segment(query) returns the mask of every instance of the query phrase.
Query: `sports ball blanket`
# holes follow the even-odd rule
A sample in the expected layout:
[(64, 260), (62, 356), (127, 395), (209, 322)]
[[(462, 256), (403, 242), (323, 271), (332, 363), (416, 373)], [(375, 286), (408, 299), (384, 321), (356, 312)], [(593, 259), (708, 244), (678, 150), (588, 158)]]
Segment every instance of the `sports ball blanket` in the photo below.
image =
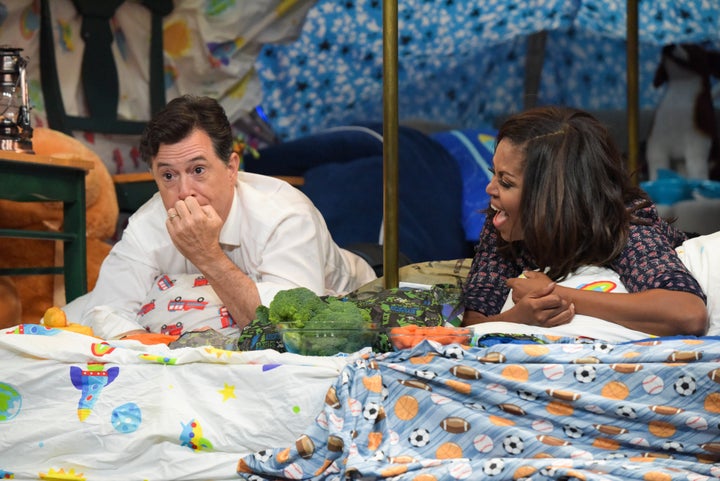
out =
[(615, 345), (604, 343), (500, 343), (485, 347), (442, 346), (426, 340), (411, 350), (373, 356), (350, 363), (326, 394), (324, 406), (314, 423), (291, 445), (262, 450), (239, 460), (238, 472), (246, 480), (300, 479), (329, 480), (390, 478), (415, 481), (528, 479), (597, 480), (704, 480), (720, 478), (720, 343), (717, 338), (657, 339)]

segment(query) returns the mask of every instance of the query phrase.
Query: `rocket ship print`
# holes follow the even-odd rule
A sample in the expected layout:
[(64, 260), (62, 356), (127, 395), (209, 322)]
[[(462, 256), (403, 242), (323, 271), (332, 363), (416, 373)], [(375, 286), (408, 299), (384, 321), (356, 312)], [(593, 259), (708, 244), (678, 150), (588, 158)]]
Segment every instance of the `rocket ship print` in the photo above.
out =
[(90, 414), (95, 404), (102, 389), (113, 381), (119, 373), (119, 367), (112, 367), (106, 370), (104, 368), (104, 363), (87, 363), (87, 369), (82, 369), (76, 366), (71, 366), (70, 371), (70, 377), (73, 385), (83, 393), (78, 404), (78, 417), (82, 423)]

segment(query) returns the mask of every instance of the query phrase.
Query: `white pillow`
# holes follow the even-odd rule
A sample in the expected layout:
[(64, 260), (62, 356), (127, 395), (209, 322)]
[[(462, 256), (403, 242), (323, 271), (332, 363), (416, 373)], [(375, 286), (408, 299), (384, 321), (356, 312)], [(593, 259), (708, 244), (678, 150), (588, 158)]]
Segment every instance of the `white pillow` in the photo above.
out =
[[(576, 314), (570, 323), (550, 328), (507, 322), (488, 322), (471, 326), (476, 336), (495, 333), (557, 336), (568, 337), (584, 337), (615, 342), (643, 339), (653, 336), (602, 319), (580, 314)], [(588, 266), (579, 269), (557, 285), (585, 290), (597, 290), (605, 292), (626, 293), (627, 291), (616, 272), (608, 268), (593, 266)], [(511, 291), (501, 312), (505, 312), (514, 306)]]
[(709, 329), (707, 335), (720, 335), (720, 231), (714, 233), (693, 238), (686, 241), (676, 249), (678, 255), (684, 264), (697, 280), (707, 297), (707, 308), (709, 316)]
[(150, 332), (178, 335), (186, 332), (210, 328), (225, 334), (235, 334), (239, 332), (236, 323), (204, 276), (197, 274), (180, 274), (178, 275), (163, 275), (156, 278), (149, 293), (136, 317), (136, 321), (146, 328)]

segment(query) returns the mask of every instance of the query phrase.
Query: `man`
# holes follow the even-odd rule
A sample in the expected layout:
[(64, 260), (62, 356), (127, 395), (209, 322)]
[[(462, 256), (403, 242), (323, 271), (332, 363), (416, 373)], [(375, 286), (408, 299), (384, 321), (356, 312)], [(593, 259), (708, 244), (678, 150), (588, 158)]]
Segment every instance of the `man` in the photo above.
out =
[(230, 124), (223, 109), (214, 99), (186, 95), (173, 100), (149, 122), (140, 141), (140, 154), (149, 167), (160, 191), (131, 217), (120, 241), (115, 245), (103, 264), (94, 290), (66, 307), (67, 313), (82, 312), (80, 322), (92, 327), (96, 335), (107, 339), (146, 331), (135, 319), (156, 278), (163, 275), (197, 274), (205, 277), (241, 329), (252, 320), (259, 304), (267, 305), (278, 291), (300, 286), (309, 288), (320, 295), (340, 295), (351, 291), (376, 278), (372, 268), (358, 256), (340, 248), (334, 243), (321, 215), (308, 198), (289, 184), (274, 178), (239, 171), (240, 156), (232, 150), (233, 138)]

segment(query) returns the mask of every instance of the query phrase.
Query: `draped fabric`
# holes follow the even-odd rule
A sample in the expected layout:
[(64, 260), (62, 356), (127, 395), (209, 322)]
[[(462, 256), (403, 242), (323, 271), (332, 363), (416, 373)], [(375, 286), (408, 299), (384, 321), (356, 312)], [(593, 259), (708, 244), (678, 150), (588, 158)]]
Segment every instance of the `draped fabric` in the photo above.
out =
[[(519, 2), (511, 0), (486, 0), (475, 2), (452, 0), (400, 0), (398, 6), (399, 52), (399, 113), (401, 121), (418, 119), (446, 124), (458, 128), (478, 128), (522, 108), (528, 34), (548, 31), (537, 102), (567, 104), (592, 110), (625, 110), (626, 100), (626, 2), (621, 0), (554, 0)], [(308, 13), (301, 36), (290, 44), (266, 45), (256, 61), (264, 93), (263, 107), (273, 128), (283, 140), (298, 137), (328, 127), (382, 118), (382, 1), (362, 0), (343, 2), (320, 0)], [(698, 43), (720, 50), (720, 2), (657, 0), (639, 2), (639, 72), (640, 108), (653, 110), (662, 91), (652, 88), (653, 75), (659, 61), (661, 45), (676, 42)]]
[[(172, 12), (163, 17), (164, 83), (167, 100), (188, 93), (212, 96), (219, 100), (233, 122), (249, 112), (262, 101), (262, 88), (253, 63), (265, 43), (290, 42), (296, 38), (304, 22), (305, 14), (316, 0), (269, 0), (235, 1), (174, 0)], [(151, 111), (149, 61), (149, 48), (152, 30), (150, 10), (146, 6), (157, 2), (133, 0), (102, 2), (107, 12), (93, 1), (51, 0), (50, 5), (53, 39), (63, 105), (68, 115), (84, 116), (93, 110), (104, 118), (117, 115), (118, 119), (143, 122), (149, 119)], [(33, 126), (49, 126), (40, 73), (40, 0), (0, 0), (0, 44), (21, 48), (23, 56), (28, 58), (27, 74)], [(139, 159), (136, 135), (105, 135), (77, 131), (74, 135), (101, 156), (111, 174), (145, 171), (146, 167)], [(104, 80), (117, 87), (117, 99), (85, 98), (82, 82), (84, 78), (94, 82)], [(82, 70), (83, 56), (108, 46), (109, 41), (117, 72), (116, 79), (104, 77), (112, 75), (113, 63), (99, 60)], [(91, 14), (85, 24), (78, 11), (84, 8)], [(86, 50), (85, 38), (91, 44)]]

